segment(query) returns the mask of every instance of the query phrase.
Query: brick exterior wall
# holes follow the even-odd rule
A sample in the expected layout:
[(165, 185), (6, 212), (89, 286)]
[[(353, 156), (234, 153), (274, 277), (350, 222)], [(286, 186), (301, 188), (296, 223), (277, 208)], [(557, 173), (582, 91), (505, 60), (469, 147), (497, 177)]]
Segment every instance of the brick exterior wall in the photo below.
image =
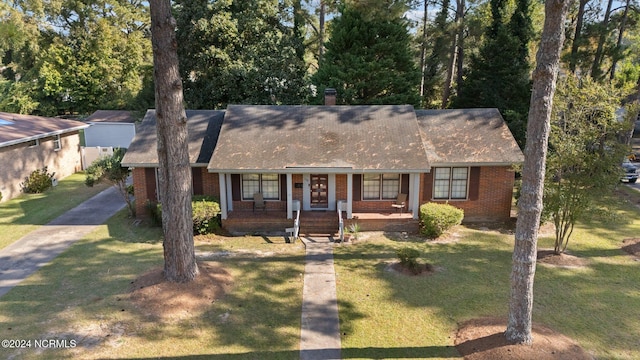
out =
[[(479, 171), (477, 190), (477, 199), (459, 200), (449, 200), (448, 203), (465, 211), (465, 222), (496, 221), (505, 221), (509, 219), (511, 212), (512, 194), (514, 183), (514, 173), (511, 167), (482, 167)], [(137, 168), (132, 171), (136, 196), (136, 208), (138, 216), (144, 216), (146, 212), (145, 206), (148, 192), (147, 184), (156, 184), (146, 180), (144, 168)], [(380, 201), (353, 201), (353, 212), (392, 212), (397, 211), (391, 207), (395, 200), (384, 200)], [(219, 197), (220, 193), (218, 174), (210, 173), (204, 168), (194, 168), (194, 171), (201, 171), (203, 193)], [(420, 199), (421, 203), (432, 201), (443, 203), (448, 201), (431, 200), (431, 189), (433, 185), (431, 178), (432, 174), (421, 174), (421, 192)], [(336, 174), (336, 200), (347, 199), (347, 174)], [(281, 200), (266, 202), (268, 211), (286, 211), (286, 203), (285, 194), (281, 194)], [(233, 199), (233, 210), (252, 210), (254, 201)], [(293, 187), (293, 198), (302, 202), (304, 189)], [(295, 173), (292, 177), (293, 184), (303, 182), (303, 176)]]
[[(139, 218), (145, 218), (149, 215), (146, 207), (147, 201), (157, 201), (155, 196), (157, 189), (155, 188), (156, 184), (155, 175), (155, 168), (141, 168), (139, 167), (132, 170), (132, 175), (136, 201), (135, 205), (136, 209), (136, 216)], [(219, 178), (217, 174), (209, 173), (205, 167), (194, 167), (192, 169), (193, 173), (199, 172), (201, 176), (201, 186), (203, 195), (211, 195), (219, 198), (220, 194)], [(194, 178), (197, 176), (194, 173)]]
[(465, 214), (464, 222), (485, 222), (505, 221), (510, 220), (513, 191), (515, 176), (513, 168), (504, 166), (502, 167), (484, 167), (480, 168), (478, 188), (478, 196), (477, 200), (452, 200), (444, 201), (431, 199), (431, 188), (433, 184), (430, 173), (421, 175), (421, 185), (422, 191), (421, 202), (424, 203), (430, 201), (441, 203), (448, 203), (453, 206), (463, 209)]
[(0, 190), (3, 202), (21, 194), (20, 183), (34, 171), (47, 165), (49, 173), (55, 173), (55, 178), (59, 180), (81, 170), (80, 137), (77, 131), (60, 135), (61, 150), (54, 150), (54, 142), (55, 136), (39, 139), (39, 146), (29, 147), (27, 143), (23, 143), (1, 148), (0, 153)]

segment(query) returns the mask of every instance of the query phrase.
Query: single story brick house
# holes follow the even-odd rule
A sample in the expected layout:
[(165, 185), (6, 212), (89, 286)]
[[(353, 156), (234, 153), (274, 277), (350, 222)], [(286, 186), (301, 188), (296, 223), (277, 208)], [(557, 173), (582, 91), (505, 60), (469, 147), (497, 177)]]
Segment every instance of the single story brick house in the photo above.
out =
[[(299, 209), (302, 213), (300, 224), (302, 231), (337, 232), (338, 211), (350, 222), (358, 222), (363, 230), (417, 230), (419, 206), (427, 202), (449, 203), (465, 210), (465, 221), (504, 221), (510, 218), (514, 174), (513, 165), (522, 163), (523, 155), (497, 109), (415, 110), (411, 105), (317, 106), (275, 106), (229, 105), (226, 110), (188, 110), (189, 151), (193, 177), (193, 194), (211, 194), (220, 199), (222, 225), (234, 234), (283, 230), (293, 223)], [(132, 167), (138, 214), (145, 214), (145, 202), (157, 200), (155, 111), (149, 109), (123, 161), (123, 165)], [(254, 210), (254, 193), (261, 193), (266, 202), (266, 209)], [(401, 193), (407, 195), (406, 207), (399, 209), (392, 207)]]
[(17, 196), (22, 193), (20, 185), (24, 180), (33, 171), (47, 166), (49, 172), (54, 172), (57, 179), (63, 178), (81, 169), (80, 144), (79, 131), (88, 127), (89, 125), (77, 121), (58, 118), (24, 115), (0, 112), (0, 190), (3, 202)]

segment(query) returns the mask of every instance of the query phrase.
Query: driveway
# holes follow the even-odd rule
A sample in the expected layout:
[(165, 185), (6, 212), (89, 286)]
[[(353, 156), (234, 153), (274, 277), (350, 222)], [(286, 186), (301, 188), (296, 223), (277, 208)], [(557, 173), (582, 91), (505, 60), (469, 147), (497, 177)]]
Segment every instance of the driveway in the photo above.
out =
[(114, 187), (110, 187), (60, 216), (49, 223), (23, 237), (0, 251), (0, 296), (4, 295), (11, 289), (40, 268), (48, 263), (74, 243), (85, 236), (127, 205)]

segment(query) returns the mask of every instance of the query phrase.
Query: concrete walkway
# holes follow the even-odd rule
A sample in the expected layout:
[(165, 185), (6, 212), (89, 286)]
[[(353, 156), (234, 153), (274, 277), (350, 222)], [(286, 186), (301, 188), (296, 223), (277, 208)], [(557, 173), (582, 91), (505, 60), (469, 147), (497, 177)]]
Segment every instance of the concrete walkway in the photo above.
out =
[(328, 238), (311, 238), (307, 237), (302, 239), (306, 247), (306, 257), (303, 292), (302, 317), (300, 348), (300, 360), (329, 359), (341, 359), (341, 345), (336, 286), (336, 280), (333, 259), (333, 245)]
[(60, 216), (49, 223), (28, 234), (12, 244), (0, 250), (0, 296), (4, 295), (11, 289), (40, 268), (48, 263), (74, 243), (85, 236), (127, 205), (114, 187), (110, 187)]

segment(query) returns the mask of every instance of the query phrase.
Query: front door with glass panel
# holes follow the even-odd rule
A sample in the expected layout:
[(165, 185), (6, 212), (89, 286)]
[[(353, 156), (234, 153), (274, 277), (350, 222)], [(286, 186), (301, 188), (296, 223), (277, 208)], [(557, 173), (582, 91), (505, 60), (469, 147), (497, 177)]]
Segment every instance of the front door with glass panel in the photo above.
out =
[(310, 174), (310, 202), (311, 208), (328, 208), (328, 174)]

